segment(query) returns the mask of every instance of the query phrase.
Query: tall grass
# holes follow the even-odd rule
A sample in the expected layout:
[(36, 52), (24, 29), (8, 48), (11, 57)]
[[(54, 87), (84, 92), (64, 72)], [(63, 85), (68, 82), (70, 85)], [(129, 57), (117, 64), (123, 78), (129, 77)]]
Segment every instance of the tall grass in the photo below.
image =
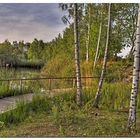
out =
[[(54, 115), (54, 119), (56, 119), (56, 123), (60, 114), (58, 113), (61, 111), (65, 111), (70, 112), (68, 111), (69, 109), (74, 110), (78, 110), (79, 108), (76, 104), (76, 100), (75, 102), (76, 96), (76, 92), (75, 92), (70, 91), (65, 93), (56, 95), (53, 97), (49, 97), (45, 96), (41, 97), (42, 96), (36, 95), (34, 96), (32, 102), (26, 104), (22, 102), (18, 104), (16, 109), (12, 111), (0, 115), (0, 120), (6, 123), (6, 124), (10, 123), (14, 123), (23, 121), (26, 117), (31, 115), (33, 113), (40, 112), (44, 112), (53, 113)], [(99, 106), (101, 109), (113, 111), (114, 110), (128, 110), (129, 106), (130, 95), (131, 91), (131, 83), (125, 84), (127, 83), (121, 82), (116, 82), (115, 84), (113, 83), (104, 83), (102, 88), (101, 93), (100, 99)], [(83, 89), (83, 99), (82, 97), (83, 103), (83, 107), (80, 109), (88, 109), (93, 108), (93, 103), (96, 91), (96, 87), (88, 89)], [(138, 109), (140, 109), (140, 94), (138, 97)]]
[(73, 102), (74, 100), (75, 94), (73, 93), (70, 94), (66, 93), (68, 94), (63, 94), (53, 97), (53, 98), (45, 96), (45, 97), (40, 96), (38, 95), (34, 95), (32, 101), (33, 102), (28, 103), (21, 101), (17, 103), (16, 109), (12, 110), (9, 111), (2, 114), (0, 114), (0, 119), (2, 123), (3, 121), (6, 125), (14, 123), (18, 123), (22, 121), (32, 114), (32, 113), (43, 112), (49, 112), (47, 113), (51, 112), (54, 105), (58, 107), (59, 109), (60, 110), (61, 110), (64, 102)]
[(39, 71), (40, 73), (40, 71), (36, 69), (21, 68), (16, 69), (14, 68), (0, 68), (0, 79), (10, 79), (15, 78), (13, 79), (18, 78), (25, 78), (36, 77), (40, 75)]
[(8, 86), (0, 86), (0, 99), (5, 98), (3, 97), (7, 97), (19, 95), (30, 93), (32, 93), (32, 90), (29, 88), (22, 88), (22, 92), (21, 89), (16, 88), (18, 89), (10, 89), (10, 90), (6, 87)]
[(130, 98), (131, 88), (131, 83), (117, 82), (115, 83), (104, 83), (103, 88), (101, 94), (101, 99), (100, 106), (103, 108), (115, 110), (122, 109), (128, 109), (129, 105)]
[(14, 96), (28, 93), (32, 93), (33, 91), (33, 84), (35, 85), (33, 82), (29, 81), (22, 81), (22, 84), (21, 81), (3, 81), (1, 82), (0, 83), (0, 99), (4, 98), (5, 97)]
[[(0, 98), (2, 98), (12, 96), (28, 93), (30, 93), (37, 89), (35, 88), (37, 85), (39, 89), (39, 84), (37, 81), (36, 83), (33, 81), (25, 81), (21, 80), (13, 81), (15, 80), (11, 80), (9, 81), (0, 81)], [(17, 69), (9, 68), (11, 69), (5, 68), (0, 68), (0, 79), (4, 80), (11, 79), (21, 78), (21, 79), (33, 77), (37, 77), (39, 75), (39, 71), (26, 69)]]

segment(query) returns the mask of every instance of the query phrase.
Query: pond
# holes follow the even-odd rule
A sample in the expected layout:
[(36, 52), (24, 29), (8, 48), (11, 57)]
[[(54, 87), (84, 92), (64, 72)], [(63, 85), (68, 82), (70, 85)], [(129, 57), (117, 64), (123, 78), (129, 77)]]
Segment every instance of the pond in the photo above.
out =
[(16, 95), (27, 93), (33, 93), (35, 91), (40, 90), (37, 92), (40, 92), (41, 83), (37, 81), (28, 80), (22, 81), (24, 80), (8, 80), (7, 82), (7, 79), (20, 79), (40, 77), (40, 70), (36, 69), (22, 68), (14, 69), (16, 68), (0, 68), (0, 98)]
[[(73, 88), (73, 80), (59, 79), (48, 79), (30, 80), (13, 80), (16, 79), (24, 79), (42, 77), (41, 74), (41, 70), (36, 69), (22, 68), (15, 69), (13, 68), (0, 68), (0, 98), (16, 95), (27, 93), (45, 93), (50, 94), (50, 90), (52, 94), (53, 93), (56, 92), (60, 92), (60, 91), (56, 89), (69, 89)], [(10, 79), (11, 80), (6, 80), (6, 79)], [(66, 90), (65, 91), (66, 93)]]
[(18, 69), (12, 68), (0, 68), (0, 79), (10, 79), (15, 78), (13, 79), (18, 78), (28, 78), (39, 77), (40, 75), (40, 70), (36, 69), (24, 68), (16, 68)]

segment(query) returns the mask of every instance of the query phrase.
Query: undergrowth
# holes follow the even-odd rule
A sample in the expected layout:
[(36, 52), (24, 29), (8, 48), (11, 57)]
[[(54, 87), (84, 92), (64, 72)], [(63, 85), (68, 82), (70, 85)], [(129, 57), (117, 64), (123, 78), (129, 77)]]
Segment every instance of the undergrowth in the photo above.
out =
[[(39, 113), (40, 114), (44, 112), (48, 114), (54, 125), (56, 125), (59, 131), (60, 131), (60, 135), (70, 135), (66, 132), (66, 128), (65, 124), (67, 124), (67, 126), (73, 126), (72, 129), (74, 129), (74, 126), (78, 127), (82, 121), (83, 122), (87, 121), (86, 119), (90, 118), (92, 114), (92, 116), (100, 116), (100, 111), (105, 111), (106, 115), (105, 115), (104, 119), (107, 119), (107, 112), (113, 112), (111, 113), (118, 111), (123, 111), (127, 113), (129, 106), (130, 93), (131, 89), (131, 85), (130, 83), (126, 85), (125, 83), (117, 82), (115, 84), (111, 83), (113, 84), (104, 83), (101, 92), (100, 100), (99, 105), (100, 110), (93, 109), (93, 105), (94, 97), (96, 92), (96, 88), (87, 89), (83, 89), (83, 105), (84, 106), (80, 107), (76, 104), (76, 96), (75, 92), (72, 92), (72, 91), (56, 95), (52, 97), (36, 95), (33, 96), (33, 99), (31, 103), (21, 102), (17, 103), (17, 108), (13, 110), (7, 112), (0, 115), (0, 121), (5, 124), (3, 125), (6, 127), (11, 125), (12, 124), (17, 124), (21, 122), (23, 122), (28, 118), (31, 122), (32, 120), (32, 115), (35, 114)], [(110, 129), (109, 133), (113, 133), (119, 129), (123, 130), (125, 128), (123, 125), (123, 128), (117, 124), (117, 118), (115, 118), (115, 123), (110, 117), (110, 121), (108, 125), (117, 125), (117, 128), (111, 128), (112, 126), (107, 127), (105, 122), (102, 122), (102, 126), (100, 123), (98, 130), (102, 130), (101, 126), (105, 128), (104, 132), (102, 132), (95, 130), (98, 132), (95, 134), (101, 134), (99, 133), (108, 134), (107, 130), (105, 129)], [(84, 135), (82, 131), (82, 135), (88, 136), (92, 134), (91, 130), (89, 131), (86, 130)], [(138, 96), (138, 109), (140, 109), (140, 101), (139, 103), (140, 96)], [(125, 123), (127, 120), (127, 116), (126, 118), (122, 117), (124, 118), (120, 118), (120, 120), (125, 119)], [(81, 125), (85, 129), (87, 129), (86, 126)], [(94, 119), (95, 123), (97, 122)]]

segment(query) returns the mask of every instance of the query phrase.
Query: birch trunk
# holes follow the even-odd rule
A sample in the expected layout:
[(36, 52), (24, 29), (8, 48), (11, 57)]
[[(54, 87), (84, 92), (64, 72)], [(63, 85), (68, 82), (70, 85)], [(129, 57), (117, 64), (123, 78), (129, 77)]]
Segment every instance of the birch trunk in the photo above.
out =
[(102, 23), (101, 21), (99, 30), (98, 41), (97, 46), (96, 53), (94, 61), (94, 68), (95, 68), (98, 57), (100, 44), (101, 33), (102, 29)]
[(109, 41), (110, 29), (111, 17), (110, 19), (111, 15), (110, 17), (111, 13), (110, 15), (111, 8), (111, 4), (109, 4), (108, 11), (108, 21), (107, 32), (106, 45), (105, 49), (104, 62), (103, 63), (101, 75), (98, 87), (95, 97), (94, 103), (94, 107), (98, 108), (99, 101), (100, 93), (102, 86), (103, 81), (106, 70), (107, 58), (108, 53)]
[(134, 44), (133, 44), (130, 51), (128, 56), (130, 57), (133, 56), (134, 50)]
[(75, 59), (76, 71), (76, 75), (77, 89), (77, 104), (81, 106), (82, 104), (82, 92), (81, 77), (80, 69), (79, 54), (79, 49), (78, 34), (78, 18), (77, 11), (78, 11), (77, 7), (78, 7), (76, 3), (74, 5), (74, 34), (75, 48)]
[(129, 132), (133, 132), (136, 128), (136, 111), (137, 101), (138, 87), (139, 75), (140, 55), (140, 5), (139, 3), (138, 16), (137, 30), (136, 39), (136, 45), (134, 53), (134, 62), (133, 73), (132, 88), (130, 100), (129, 114), (128, 121), (128, 128)]
[(89, 47), (90, 33), (90, 24), (91, 20), (90, 22), (91, 18), (90, 16), (91, 8), (89, 4), (89, 12), (88, 10), (89, 14), (89, 18), (88, 16), (89, 20), (88, 27), (88, 31), (86, 43), (86, 60), (88, 63), (89, 57)]

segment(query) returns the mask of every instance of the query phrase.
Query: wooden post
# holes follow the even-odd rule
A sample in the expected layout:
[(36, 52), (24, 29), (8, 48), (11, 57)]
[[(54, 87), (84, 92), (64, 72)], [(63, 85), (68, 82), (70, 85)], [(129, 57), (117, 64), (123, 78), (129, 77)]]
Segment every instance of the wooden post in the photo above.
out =
[(49, 79), (49, 93), (51, 90), (51, 79)]
[(20, 90), (22, 94), (22, 78), (20, 81)]
[(8, 79), (8, 92), (10, 88), (10, 81)]
[(75, 79), (71, 80), (74, 82), (72, 84), (74, 89), (75, 84)]

